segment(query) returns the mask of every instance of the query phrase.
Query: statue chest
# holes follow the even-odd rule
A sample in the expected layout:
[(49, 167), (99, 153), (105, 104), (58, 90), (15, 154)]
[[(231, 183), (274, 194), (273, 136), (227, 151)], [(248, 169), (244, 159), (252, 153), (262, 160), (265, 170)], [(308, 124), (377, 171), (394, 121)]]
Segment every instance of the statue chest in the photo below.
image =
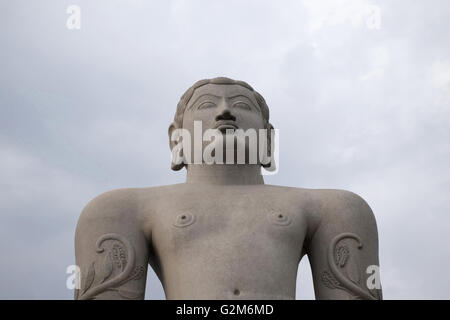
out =
[(243, 196), (234, 198), (233, 201), (221, 201), (209, 199), (201, 199), (196, 202), (188, 203), (184, 206), (175, 206), (166, 212), (158, 214), (153, 224), (152, 236), (155, 247), (158, 251), (173, 255), (185, 255), (203, 253), (209, 255), (214, 255), (218, 252), (223, 255), (240, 253), (247, 256), (255, 253), (272, 255), (280, 252), (295, 255), (300, 254), (307, 228), (305, 216), (301, 212), (295, 212), (288, 208), (264, 201)]

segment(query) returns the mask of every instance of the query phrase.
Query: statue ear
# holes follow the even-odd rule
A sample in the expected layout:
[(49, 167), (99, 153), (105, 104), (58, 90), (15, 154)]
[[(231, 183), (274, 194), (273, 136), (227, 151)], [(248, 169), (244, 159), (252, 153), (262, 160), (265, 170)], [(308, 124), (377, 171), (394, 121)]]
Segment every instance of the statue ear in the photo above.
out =
[[(177, 129), (180, 129), (177, 123), (176, 122), (172, 122), (168, 129), (169, 141), (169, 145), (171, 152), (172, 156), (171, 157), (171, 169), (175, 171), (177, 171), (181, 169), (185, 166), (184, 155), (182, 147), (182, 143), (181, 143), (177, 141), (175, 133)], [(176, 150), (173, 149), (177, 146)]]
[(262, 166), (267, 170), (270, 171), (274, 171), (276, 167), (275, 166), (275, 161), (273, 152), (275, 148), (274, 145), (275, 142), (273, 138), (274, 138), (274, 129), (273, 125), (268, 122), (267, 122), (266, 126), (267, 134), (267, 154), (268, 152), (270, 158), (270, 162)]
[(171, 151), (175, 146), (176, 144), (176, 141), (172, 141), (172, 138), (174, 133), (177, 128), (178, 130), (178, 126), (176, 122), (172, 122), (169, 127), (168, 129), (169, 141), (169, 146)]

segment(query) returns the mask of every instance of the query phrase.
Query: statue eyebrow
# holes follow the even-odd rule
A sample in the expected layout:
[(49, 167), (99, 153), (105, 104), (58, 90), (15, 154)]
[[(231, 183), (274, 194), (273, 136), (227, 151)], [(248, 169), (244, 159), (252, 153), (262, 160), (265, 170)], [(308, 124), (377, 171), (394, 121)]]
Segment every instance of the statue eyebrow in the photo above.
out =
[(196, 98), (189, 107), (188, 109), (189, 109), (193, 106), (194, 106), (197, 101), (202, 97), (206, 96), (210, 96), (214, 97), (218, 99), (222, 98), (221, 97), (213, 94), (208, 93), (204, 93), (206, 94), (203, 94)]
[(254, 104), (252, 100), (248, 97), (244, 95), (240, 94), (239, 94), (232, 96), (226, 98), (228, 99), (233, 99), (239, 97), (243, 97), (250, 101), (252, 105), (258, 109), (260, 108)]

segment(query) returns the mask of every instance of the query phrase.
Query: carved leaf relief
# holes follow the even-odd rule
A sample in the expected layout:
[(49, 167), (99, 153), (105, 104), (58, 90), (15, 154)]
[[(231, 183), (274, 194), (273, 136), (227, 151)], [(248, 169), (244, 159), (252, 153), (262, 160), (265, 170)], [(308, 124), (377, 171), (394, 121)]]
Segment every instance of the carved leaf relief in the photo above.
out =
[(112, 249), (112, 253), (114, 262), (119, 269), (122, 270), (123, 270), (127, 262), (126, 256), (123, 247), (118, 244), (114, 244)]
[(335, 257), (336, 263), (340, 268), (344, 267), (349, 257), (349, 250), (347, 246), (345, 245), (341, 245), (343, 246), (338, 246), (335, 251)]
[(145, 272), (145, 268), (142, 266), (136, 266), (134, 270), (130, 277), (130, 280), (138, 280), (142, 278), (144, 276)]
[(340, 287), (339, 283), (334, 277), (334, 276), (327, 271), (324, 271), (321, 276), (322, 283), (327, 287), (331, 289), (335, 289)]

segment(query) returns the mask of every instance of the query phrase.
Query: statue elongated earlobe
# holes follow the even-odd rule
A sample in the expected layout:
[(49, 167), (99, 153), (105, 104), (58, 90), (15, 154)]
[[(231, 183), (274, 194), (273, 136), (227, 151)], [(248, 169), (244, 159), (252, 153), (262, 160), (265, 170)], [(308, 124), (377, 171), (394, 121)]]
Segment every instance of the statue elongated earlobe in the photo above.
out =
[(180, 133), (180, 129), (174, 121), (169, 127), (168, 131), (169, 137), (169, 146), (171, 150), (171, 169), (175, 171), (181, 170), (185, 165), (183, 148), (183, 144), (181, 140), (182, 136)]
[(274, 171), (276, 167), (274, 156), (274, 137), (275, 131), (274, 133), (274, 128), (268, 121), (266, 126), (267, 134), (267, 153), (264, 154), (264, 156), (269, 158), (271, 160), (265, 164), (262, 165), (265, 169), (270, 171)]

